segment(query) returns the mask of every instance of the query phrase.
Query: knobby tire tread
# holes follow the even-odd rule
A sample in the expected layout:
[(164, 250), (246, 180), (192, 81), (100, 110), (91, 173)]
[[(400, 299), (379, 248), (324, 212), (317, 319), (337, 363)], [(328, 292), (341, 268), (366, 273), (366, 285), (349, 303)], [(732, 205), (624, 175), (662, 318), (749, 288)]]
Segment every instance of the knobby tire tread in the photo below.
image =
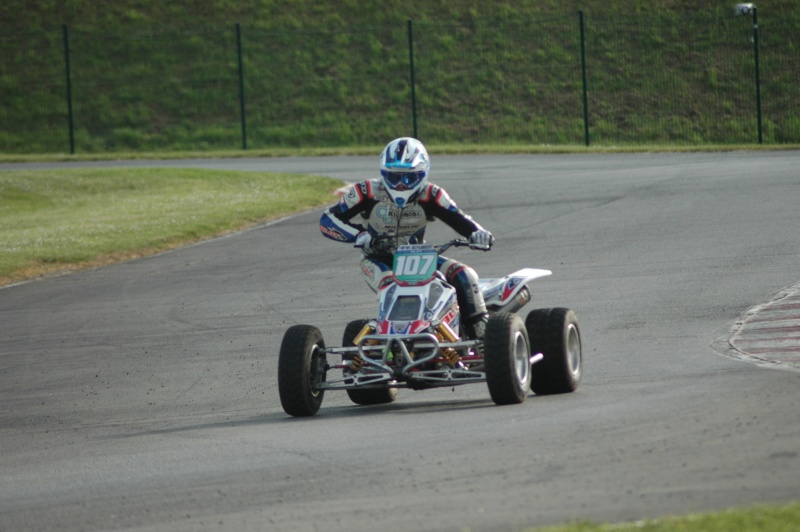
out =
[(321, 332), (315, 327), (307, 325), (296, 325), (289, 328), (285, 334), (280, 349), (278, 372), (279, 393), (281, 402), (285, 412), (293, 416), (301, 417), (314, 415), (318, 411), (325, 391), (320, 389), (315, 396), (311, 388), (309, 373), (311, 362), (311, 355), (307, 352), (316, 344), (324, 349), (324, 343)]
[(486, 328), (484, 343), (485, 357), (484, 361), (487, 383), (493, 402), (498, 405), (520, 404), (527, 398), (528, 389), (520, 390), (513, 364), (508, 361), (510, 351), (514, 348), (513, 330), (515, 326), (514, 321), (520, 319), (516, 314), (500, 312), (491, 316)]
[(545, 358), (532, 366), (532, 390), (538, 395), (545, 395), (567, 393), (576, 390), (576, 383), (571, 379), (565, 355), (566, 345), (565, 328), (567, 320), (571, 310), (566, 308), (553, 308), (549, 309), (539, 309), (531, 311), (526, 319), (526, 324), (531, 344), (531, 353), (542, 352)]

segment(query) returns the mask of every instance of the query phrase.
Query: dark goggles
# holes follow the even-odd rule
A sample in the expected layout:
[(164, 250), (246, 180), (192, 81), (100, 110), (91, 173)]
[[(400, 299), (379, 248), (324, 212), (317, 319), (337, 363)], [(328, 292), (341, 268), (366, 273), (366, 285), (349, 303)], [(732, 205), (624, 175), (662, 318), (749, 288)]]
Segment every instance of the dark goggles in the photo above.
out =
[(402, 186), (406, 189), (412, 188), (421, 182), (425, 175), (424, 172), (415, 173), (409, 172), (403, 173), (383, 171), (383, 175), (387, 184), (394, 189)]

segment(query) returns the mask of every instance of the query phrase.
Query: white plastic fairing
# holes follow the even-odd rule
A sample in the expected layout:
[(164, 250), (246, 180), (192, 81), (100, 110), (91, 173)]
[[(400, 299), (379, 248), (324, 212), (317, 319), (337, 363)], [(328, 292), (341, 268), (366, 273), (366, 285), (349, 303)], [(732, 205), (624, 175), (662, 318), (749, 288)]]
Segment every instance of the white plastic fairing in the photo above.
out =
[(479, 285), (488, 308), (501, 308), (507, 304), (517, 296), (527, 285), (527, 284), (535, 279), (551, 275), (553, 273), (549, 270), (525, 268), (499, 279), (490, 279), (480, 280)]

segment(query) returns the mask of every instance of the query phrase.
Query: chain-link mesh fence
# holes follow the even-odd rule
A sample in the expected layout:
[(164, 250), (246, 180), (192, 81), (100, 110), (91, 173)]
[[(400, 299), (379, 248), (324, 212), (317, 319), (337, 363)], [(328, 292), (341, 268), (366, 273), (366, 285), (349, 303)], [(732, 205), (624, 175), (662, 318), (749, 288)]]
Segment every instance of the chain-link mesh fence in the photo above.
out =
[(82, 151), (113, 151), (129, 149), (156, 149), (163, 145), (178, 149), (203, 149), (221, 147), (235, 148), (238, 143), (238, 84), (236, 76), (236, 52), (233, 28), (193, 33), (151, 32), (119, 36), (76, 32), (70, 33), (72, 88), (76, 129), (76, 143)]
[(244, 31), (246, 119), (251, 144), (255, 147), (286, 146), (340, 146), (384, 143), (384, 139), (409, 133), (410, 117), (408, 47), (405, 27), (360, 29), (338, 31), (288, 32)]
[(764, 143), (800, 143), (800, 9), (793, 18), (774, 16), (764, 12), (759, 15), (759, 43), (761, 74), (761, 85)]
[(414, 25), (415, 77), (417, 87), (419, 135), (424, 141), (450, 143), (578, 144), (583, 143), (583, 127), (580, 36), (577, 16), (531, 21), (484, 21), (467, 24), (421, 23)]
[(644, 20), (626, 17), (589, 21), (587, 49), (591, 50), (590, 77), (590, 107), (593, 139), (600, 143), (747, 143), (757, 141), (753, 46), (749, 41), (752, 31), (745, 21), (735, 18), (682, 17), (676, 14), (669, 18), (661, 17)]
[[(0, 35), (0, 152), (92, 152), (138, 150), (190, 150), (318, 146), (379, 145), (398, 135), (416, 135), (428, 143), (453, 143), (581, 145), (652, 144), (755, 143), (759, 138), (759, 123), (764, 143), (800, 143), (800, 74), (797, 45), (800, 17), (772, 17), (763, 12), (757, 33), (751, 15), (736, 17), (728, 10), (700, 15), (677, 12), (634, 17), (585, 14), (583, 26), (578, 13), (537, 19), (433, 21), (331, 31), (274, 31), (231, 25), (211, 30), (144, 31), (116, 34), (69, 29)], [(756, 84), (756, 50), (760, 59), (760, 84)]]
[(42, 33), (24, 33), (9, 35), (0, 34), (0, 152), (68, 152), (67, 91), (65, 81), (65, 66), (62, 33), (56, 30)]

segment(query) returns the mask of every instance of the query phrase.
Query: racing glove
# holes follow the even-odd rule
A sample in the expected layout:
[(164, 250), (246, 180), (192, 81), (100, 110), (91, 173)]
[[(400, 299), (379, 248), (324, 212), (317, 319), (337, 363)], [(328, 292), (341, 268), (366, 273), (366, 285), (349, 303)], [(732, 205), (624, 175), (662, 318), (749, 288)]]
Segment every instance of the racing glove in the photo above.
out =
[(471, 248), (487, 251), (491, 248), (495, 240), (492, 234), (488, 231), (481, 229), (472, 233), (469, 238), (469, 244)]
[(365, 252), (369, 252), (371, 248), (372, 238), (371, 234), (367, 231), (363, 231), (357, 235), (355, 243), (355, 247), (362, 248)]

